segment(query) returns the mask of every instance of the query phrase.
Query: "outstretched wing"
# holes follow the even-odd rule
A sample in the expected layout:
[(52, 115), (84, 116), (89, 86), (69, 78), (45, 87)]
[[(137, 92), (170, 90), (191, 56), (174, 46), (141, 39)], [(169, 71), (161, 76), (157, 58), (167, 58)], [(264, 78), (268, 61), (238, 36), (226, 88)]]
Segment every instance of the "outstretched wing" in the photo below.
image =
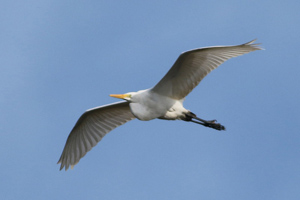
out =
[(64, 148), (61, 156), (58, 163), (61, 163), (60, 170), (64, 168), (64, 166), (66, 171), (71, 164), (71, 168), (72, 167), (79, 162), (80, 159), (89, 151), (109, 132), (115, 128), (135, 118), (130, 110), (129, 103), (125, 101), (119, 102), (94, 108), (88, 110), (80, 117), (69, 135)]
[(249, 42), (241, 45), (231, 46), (218, 46), (202, 48), (196, 49), (182, 53), (176, 61), (172, 67), (167, 73), (152, 90), (153, 91), (171, 98), (179, 100), (182, 99), (190, 93), (199, 83), (207, 74), (227, 60), (231, 58), (235, 57), (257, 50), (262, 50), (257, 44), (253, 44), (254, 40)]

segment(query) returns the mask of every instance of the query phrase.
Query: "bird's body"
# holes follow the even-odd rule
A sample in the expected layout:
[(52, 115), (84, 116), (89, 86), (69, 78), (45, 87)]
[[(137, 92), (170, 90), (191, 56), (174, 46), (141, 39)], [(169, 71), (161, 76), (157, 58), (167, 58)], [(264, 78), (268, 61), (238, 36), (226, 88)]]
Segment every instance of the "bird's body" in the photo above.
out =
[(129, 93), (133, 96), (132, 97), (129, 104), (131, 111), (136, 118), (143, 121), (148, 121), (157, 118), (163, 119), (172, 120), (180, 119), (183, 115), (183, 113), (188, 111), (182, 106), (183, 100), (177, 100), (157, 93), (151, 89), (146, 89), (148, 90), (142, 90), (135, 93)]
[(177, 120), (182, 120), (196, 123), (219, 130), (225, 130), (225, 127), (213, 120), (209, 121), (198, 118), (195, 114), (183, 107), (183, 102), (186, 95), (190, 93), (208, 73), (230, 58), (261, 49), (257, 44), (253, 44), (254, 40), (241, 45), (231, 46), (219, 46), (202, 48), (189, 51), (182, 53), (168, 72), (153, 88), (136, 92), (131, 92), (120, 95), (109, 95), (113, 97), (123, 99), (124, 101), (98, 107), (88, 110), (80, 117), (69, 135), (63, 151), (58, 163), (62, 163), (60, 169), (65, 168), (67, 170), (71, 164), (71, 168), (90, 150), (109, 132), (115, 128), (127, 122), (136, 118), (140, 120), (146, 121), (154, 119)]

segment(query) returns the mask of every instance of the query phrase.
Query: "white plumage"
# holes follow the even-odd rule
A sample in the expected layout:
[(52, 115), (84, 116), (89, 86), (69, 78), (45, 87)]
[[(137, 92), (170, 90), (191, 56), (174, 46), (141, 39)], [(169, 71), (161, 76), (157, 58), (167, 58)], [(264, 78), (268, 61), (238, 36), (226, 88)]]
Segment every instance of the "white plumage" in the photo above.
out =
[(233, 46), (218, 46), (195, 49), (182, 53), (168, 72), (153, 88), (136, 92), (132, 92), (121, 95), (110, 95), (113, 97), (124, 99), (124, 101), (98, 107), (88, 110), (80, 117), (69, 135), (61, 156), (58, 163), (62, 163), (60, 169), (72, 167), (108, 133), (115, 128), (133, 119), (137, 118), (145, 121), (157, 118), (162, 119), (173, 120), (177, 119), (194, 122), (212, 128), (219, 130), (225, 130), (225, 127), (218, 123), (214, 120), (208, 121), (199, 118), (193, 113), (183, 107), (183, 100), (199, 83), (207, 74), (227, 60), (234, 57), (242, 55), (249, 52), (262, 49), (257, 44), (253, 44), (254, 40), (244, 44)]

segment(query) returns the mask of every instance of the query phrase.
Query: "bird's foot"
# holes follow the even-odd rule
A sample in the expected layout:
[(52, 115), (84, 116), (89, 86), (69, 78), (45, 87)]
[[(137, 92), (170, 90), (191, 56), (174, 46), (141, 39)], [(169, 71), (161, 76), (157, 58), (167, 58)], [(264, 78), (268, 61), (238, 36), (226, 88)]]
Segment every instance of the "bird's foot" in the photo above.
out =
[(218, 130), (225, 130), (225, 127), (222, 125), (218, 123), (217, 122), (216, 124), (217, 120), (204, 120), (200, 118), (199, 118), (194, 114), (194, 113), (190, 112), (186, 113), (186, 117), (181, 120), (190, 121), (204, 126)]
[(204, 122), (204, 124), (203, 125), (207, 127), (213, 128), (217, 130), (225, 130), (225, 127), (219, 123), (216, 123), (216, 120), (212, 120)]

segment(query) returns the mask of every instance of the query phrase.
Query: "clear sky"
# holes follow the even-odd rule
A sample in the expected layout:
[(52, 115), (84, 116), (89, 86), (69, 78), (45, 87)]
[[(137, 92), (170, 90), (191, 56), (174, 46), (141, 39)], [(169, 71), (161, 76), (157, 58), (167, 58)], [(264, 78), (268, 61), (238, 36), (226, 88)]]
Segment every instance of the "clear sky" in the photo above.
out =
[[(299, 79), (300, 71), (299, 47), (300, 23), (300, 1), (197, 1), (30, 1), (1, 1), (0, 16), (0, 136), (0, 189), (1, 199), (115, 199), (146, 199), (241, 199), (245, 200), (264, 199), (300, 199), (300, 119), (299, 115), (300, 83)], [(87, 109), (117, 101), (107, 95), (114, 93), (124, 93), (153, 87), (168, 70), (181, 52), (200, 47), (219, 45), (236, 45), (255, 39), (267, 50), (254, 52), (229, 60), (208, 75), (186, 99), (184, 106), (205, 119), (216, 119), (228, 129), (223, 132), (186, 122), (156, 120), (145, 122), (134, 120), (112, 131), (76, 165), (73, 170), (59, 171), (58, 161), (68, 135), (80, 115)]]

